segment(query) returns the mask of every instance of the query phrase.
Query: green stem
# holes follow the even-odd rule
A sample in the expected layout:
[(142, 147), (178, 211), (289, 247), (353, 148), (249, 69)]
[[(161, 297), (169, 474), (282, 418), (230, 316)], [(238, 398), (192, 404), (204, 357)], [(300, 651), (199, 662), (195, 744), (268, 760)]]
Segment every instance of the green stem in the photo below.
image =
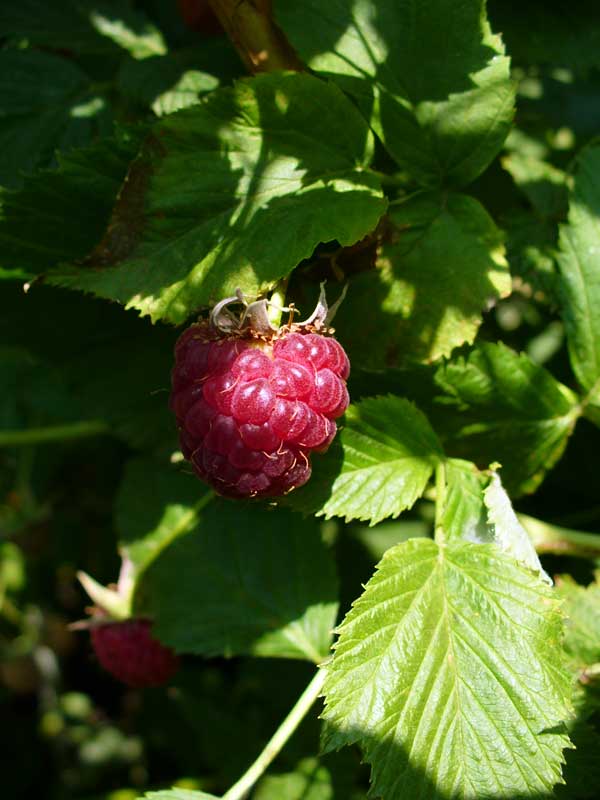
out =
[(279, 281), (272, 292), (269, 300), (268, 317), (271, 324), (276, 327), (280, 327), (283, 310), (285, 308), (287, 287), (289, 278), (284, 278)]
[(438, 544), (442, 544), (445, 540), (445, 535), (442, 522), (443, 514), (445, 509), (446, 495), (446, 474), (445, 463), (442, 459), (436, 468), (435, 483), (435, 540)]
[(551, 554), (572, 556), (584, 558), (595, 558), (600, 557), (600, 535), (574, 530), (553, 525), (523, 514), (518, 514), (519, 520), (530, 536), (537, 552), (541, 554)]
[(298, 726), (319, 695), (325, 679), (326, 673), (324, 669), (319, 669), (283, 722), (263, 750), (258, 758), (241, 778), (223, 795), (222, 800), (242, 800), (279, 753)]
[(93, 420), (62, 425), (34, 428), (30, 428), (26, 430), (10, 431), (0, 431), (0, 447), (12, 447), (59, 441), (94, 436), (109, 432), (109, 427), (105, 422), (98, 420)]

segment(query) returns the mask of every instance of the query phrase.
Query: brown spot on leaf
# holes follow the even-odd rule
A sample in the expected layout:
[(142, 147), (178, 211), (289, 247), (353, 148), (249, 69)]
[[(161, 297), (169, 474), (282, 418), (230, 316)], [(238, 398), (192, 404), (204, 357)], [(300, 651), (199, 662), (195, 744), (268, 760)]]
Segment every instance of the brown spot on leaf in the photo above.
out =
[[(153, 171), (153, 164), (157, 158), (163, 158), (167, 151), (154, 135), (150, 135), (144, 140), (140, 153), (131, 164), (118, 196), (106, 231), (101, 241), (84, 261), (85, 265), (94, 268), (100, 268), (117, 264), (126, 259), (135, 249), (141, 237), (145, 221), (145, 198)], [(160, 135), (165, 135), (161, 130)]]

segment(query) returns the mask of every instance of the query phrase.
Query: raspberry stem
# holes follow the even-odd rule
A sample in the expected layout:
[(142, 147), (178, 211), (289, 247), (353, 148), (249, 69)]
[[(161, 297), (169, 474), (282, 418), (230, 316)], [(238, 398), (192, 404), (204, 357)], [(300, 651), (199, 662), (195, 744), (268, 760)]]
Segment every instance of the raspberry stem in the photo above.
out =
[(585, 558), (598, 558), (600, 554), (600, 535), (571, 529), (550, 524), (538, 519), (522, 514), (518, 514), (518, 518), (532, 540), (537, 552), (541, 554), (548, 553), (558, 555)]
[(271, 295), (268, 306), (268, 317), (269, 321), (275, 328), (280, 328), (282, 315), (286, 305), (286, 295), (288, 283), (288, 279), (286, 278), (279, 281), (276, 286)]
[(287, 742), (320, 694), (326, 675), (325, 669), (319, 669), (294, 706), (256, 760), (242, 777), (223, 795), (222, 800), (242, 800), (279, 753)]
[(441, 460), (436, 468), (435, 479), (435, 530), (434, 537), (436, 542), (441, 545), (445, 542), (445, 534), (442, 522), (446, 499), (446, 475), (445, 462)]

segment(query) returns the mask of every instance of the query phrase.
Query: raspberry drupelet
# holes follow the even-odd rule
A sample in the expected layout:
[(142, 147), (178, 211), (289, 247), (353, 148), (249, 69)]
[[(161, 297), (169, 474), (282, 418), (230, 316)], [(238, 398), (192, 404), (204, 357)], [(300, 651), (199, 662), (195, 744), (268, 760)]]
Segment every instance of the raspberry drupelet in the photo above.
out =
[(288, 325), (273, 331), (258, 333), (252, 326), (223, 332), (211, 321), (204, 321), (187, 328), (176, 344), (170, 404), (177, 418), (183, 455), (192, 463), (196, 473), (222, 495), (239, 498), (280, 496), (306, 483), (311, 474), (310, 453), (326, 451), (336, 433), (336, 420), (347, 410), (349, 399), (346, 384), (350, 369), (349, 361), (343, 349), (324, 326), (302, 323)]
[(149, 620), (134, 618), (122, 621), (109, 621), (91, 627), (92, 646), (101, 666), (120, 681), (132, 687), (141, 688), (160, 686), (168, 682), (179, 666), (179, 659), (173, 651), (163, 645), (151, 635), (151, 624)]

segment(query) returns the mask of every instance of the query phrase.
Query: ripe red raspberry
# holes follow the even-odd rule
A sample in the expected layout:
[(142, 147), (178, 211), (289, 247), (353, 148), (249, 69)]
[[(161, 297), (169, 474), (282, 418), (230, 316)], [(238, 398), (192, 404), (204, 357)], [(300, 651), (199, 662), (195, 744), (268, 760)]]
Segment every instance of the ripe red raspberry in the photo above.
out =
[(179, 660), (175, 653), (152, 637), (150, 620), (143, 619), (129, 619), (124, 621), (110, 621), (91, 626), (91, 637), (93, 648), (100, 664), (117, 679), (131, 687), (142, 688), (164, 685), (178, 669)]
[(312, 451), (325, 452), (336, 434), (336, 419), (346, 411), (349, 401), (346, 383), (350, 369), (349, 361), (341, 345), (333, 337), (315, 331), (312, 325), (293, 325), (259, 337), (247, 330), (223, 333), (208, 321), (187, 328), (176, 344), (170, 403), (179, 424), (181, 447), (185, 458), (191, 461), (197, 474), (220, 494), (232, 497), (273, 497), (283, 495), (305, 483), (311, 475), (310, 455)]

